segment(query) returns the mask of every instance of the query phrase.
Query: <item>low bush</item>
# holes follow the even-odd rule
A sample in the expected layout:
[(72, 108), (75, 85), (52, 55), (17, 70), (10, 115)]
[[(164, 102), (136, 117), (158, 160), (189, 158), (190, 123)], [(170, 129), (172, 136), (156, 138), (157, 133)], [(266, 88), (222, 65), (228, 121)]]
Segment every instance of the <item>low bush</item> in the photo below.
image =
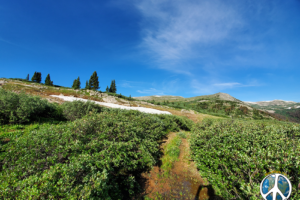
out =
[(101, 107), (93, 102), (89, 101), (85, 102), (81, 101), (74, 101), (72, 102), (65, 102), (61, 105), (62, 115), (68, 120), (73, 121), (77, 119), (81, 118), (86, 115), (90, 112), (97, 112), (97, 113), (101, 112), (103, 107)]
[(42, 100), (39, 96), (31, 96), (24, 93), (17, 94), (12, 92), (0, 89), (0, 124), (17, 123), (23, 123), (31, 121), (36, 120), (41, 117), (57, 117), (55, 112), (56, 110), (56, 105), (50, 103), (46, 100)]
[(186, 133), (182, 132), (178, 132), (177, 135), (181, 138), (186, 139), (187, 135), (186, 137)]
[(191, 147), (192, 157), (195, 161), (199, 169), (202, 176), (207, 178), (209, 182), (213, 185), (217, 193), (227, 199), (256, 199), (260, 198), (260, 183), (268, 172), (275, 170), (287, 174), (293, 186), (292, 197), (296, 199), (300, 199), (296, 189), (300, 179), (300, 163), (298, 159), (300, 154), (300, 126), (290, 123), (266, 121), (255, 122), (227, 121), (223, 122), (198, 124), (194, 127), (191, 137)]
[(171, 123), (170, 119), (178, 117), (173, 116), (155, 115), (142, 113), (137, 111), (131, 111), (116, 109), (107, 109), (100, 113), (92, 113), (80, 119), (73, 121), (56, 125), (45, 125), (18, 138), (13, 142), (0, 146), (0, 199), (131, 199), (141, 191), (136, 181), (137, 175), (149, 169), (156, 164), (160, 157), (159, 142), (169, 131), (173, 131), (185, 126), (183, 122), (190, 124), (186, 119), (177, 119), (178, 124)]

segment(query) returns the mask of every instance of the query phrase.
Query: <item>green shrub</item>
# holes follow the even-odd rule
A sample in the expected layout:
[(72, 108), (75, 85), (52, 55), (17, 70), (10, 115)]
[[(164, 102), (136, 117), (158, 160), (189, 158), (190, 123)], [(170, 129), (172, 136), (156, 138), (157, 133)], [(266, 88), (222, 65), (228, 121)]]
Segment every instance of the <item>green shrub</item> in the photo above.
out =
[(180, 138), (184, 138), (185, 139), (186, 138), (186, 134), (183, 132), (178, 132), (177, 134)]
[(292, 123), (284, 123), (268, 121), (255, 122), (229, 121), (225, 121), (216, 123), (197, 124), (192, 131), (191, 140), (191, 147), (192, 157), (195, 161), (199, 169), (202, 176), (207, 178), (209, 182), (213, 185), (217, 193), (222, 195), (226, 199), (256, 199), (260, 198), (259, 187), (260, 189), (260, 183), (268, 172), (275, 170), (280, 171), (287, 174), (292, 183), (293, 189), (292, 195), (296, 199), (300, 199), (296, 194), (296, 189), (300, 179), (300, 163), (298, 160), (300, 153), (300, 126)]
[(18, 94), (8, 91), (1, 89), (0, 92), (0, 124), (15, 123), (23, 123), (31, 121), (36, 120), (41, 117), (55, 117), (55, 113), (56, 107), (55, 105), (50, 103), (46, 100), (42, 100), (39, 96), (31, 96), (24, 93)]
[(174, 131), (179, 131), (181, 129), (186, 131), (190, 131), (192, 128), (194, 124), (194, 122), (186, 117), (177, 116), (173, 115), (158, 115), (159, 118), (164, 120), (171, 124), (173, 123), (174, 124), (173, 127), (175, 128)]
[(102, 108), (98, 105), (93, 102), (89, 101), (85, 102), (81, 101), (75, 101), (71, 102), (64, 102), (61, 106), (63, 116), (68, 120), (74, 121), (75, 120), (81, 118), (86, 115), (90, 112), (101, 112), (102, 110)]
[(131, 199), (141, 191), (136, 180), (137, 175), (148, 170), (157, 163), (161, 155), (159, 148), (159, 142), (168, 132), (179, 128), (179, 124), (170, 123), (171, 115), (165, 118), (158, 115), (147, 114), (136, 111), (130, 111), (118, 109), (106, 109), (100, 113), (92, 113), (80, 119), (66, 123), (55, 125), (44, 125), (20, 137), (13, 142), (0, 146), (0, 199)]

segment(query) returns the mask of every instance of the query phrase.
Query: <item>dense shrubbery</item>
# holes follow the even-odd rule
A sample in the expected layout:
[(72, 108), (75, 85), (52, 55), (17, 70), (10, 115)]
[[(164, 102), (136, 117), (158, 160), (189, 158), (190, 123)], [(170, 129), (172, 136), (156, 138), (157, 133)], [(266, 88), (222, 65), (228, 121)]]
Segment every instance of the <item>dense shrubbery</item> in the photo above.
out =
[(290, 123), (265, 121), (255, 122), (228, 121), (215, 123), (208, 121), (206, 123), (195, 126), (191, 138), (191, 146), (192, 156), (196, 163), (202, 176), (206, 177), (210, 183), (214, 186), (217, 192), (227, 199), (260, 199), (259, 186), (266, 173), (272, 170), (280, 171), (287, 174), (292, 183), (293, 187), (292, 195), (297, 199), (300, 197), (296, 195), (296, 188), (299, 182), (300, 172), (300, 163), (298, 159), (300, 154), (300, 126)]
[(68, 120), (73, 121), (77, 119), (79, 119), (86, 115), (90, 112), (95, 112), (100, 113), (103, 109), (103, 107), (101, 107), (93, 102), (89, 101), (85, 102), (81, 101), (74, 101), (72, 102), (64, 102), (61, 106), (63, 116)]
[[(38, 130), (34, 130), (0, 147), (0, 190), (0, 199), (72, 199), (119, 199), (132, 198), (140, 190), (136, 180), (136, 174), (151, 168), (158, 160), (161, 155), (159, 148), (159, 141), (171, 131), (182, 129), (190, 130), (191, 121), (175, 116), (145, 114), (140, 112), (115, 109), (107, 110), (99, 114), (93, 113), (75, 121), (56, 125), (46, 125)], [(176, 123), (171, 119), (176, 119)]]
[(23, 123), (38, 119), (40, 117), (56, 117), (56, 105), (50, 103), (46, 100), (42, 100), (40, 97), (27, 95), (24, 93), (18, 94), (0, 89), (0, 124), (15, 123)]
[(40, 118), (53, 118), (57, 120), (65, 120), (65, 119), (73, 121), (77, 119), (81, 118), (90, 112), (96, 112), (98, 113), (106, 109), (92, 102), (89, 101), (85, 103), (81, 101), (65, 102), (61, 105), (50, 103), (46, 100), (44, 100), (37, 96), (28, 95), (24, 93), (18, 94), (8, 91), (0, 90), (0, 124), (11, 124), (31, 122), (33, 121), (40, 120)]

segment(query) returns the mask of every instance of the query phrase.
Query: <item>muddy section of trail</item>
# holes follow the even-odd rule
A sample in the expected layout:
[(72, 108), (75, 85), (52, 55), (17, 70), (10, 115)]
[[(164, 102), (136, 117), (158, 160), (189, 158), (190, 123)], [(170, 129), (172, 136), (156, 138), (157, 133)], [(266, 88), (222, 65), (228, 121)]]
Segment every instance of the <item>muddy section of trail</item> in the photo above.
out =
[[(167, 176), (164, 172), (160, 167), (162, 163), (158, 165), (153, 167), (151, 171), (147, 173), (143, 173), (140, 181), (139, 181), (144, 191), (143, 193), (144, 199), (185, 199), (198, 200), (221, 199), (214, 195), (213, 189), (205, 179), (202, 179), (198, 171), (194, 162), (190, 158), (190, 151), (189, 144), (187, 139), (182, 138), (181, 140), (179, 160), (175, 162), (173, 168)], [(171, 133), (165, 141), (165, 142), (162, 146), (162, 150), (176, 135), (176, 133)]]

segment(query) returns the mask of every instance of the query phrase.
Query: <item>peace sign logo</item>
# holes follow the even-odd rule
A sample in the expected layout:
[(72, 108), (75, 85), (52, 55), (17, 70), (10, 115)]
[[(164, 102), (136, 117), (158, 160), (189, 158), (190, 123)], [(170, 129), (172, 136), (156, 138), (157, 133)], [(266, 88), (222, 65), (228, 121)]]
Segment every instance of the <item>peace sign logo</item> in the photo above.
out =
[(265, 200), (286, 200), (290, 197), (292, 189), (291, 183), (290, 182), (287, 177), (283, 175), (278, 173), (273, 173), (275, 174), (271, 174), (265, 177), (261, 183), (260, 188), (260, 192), (262, 196)]

